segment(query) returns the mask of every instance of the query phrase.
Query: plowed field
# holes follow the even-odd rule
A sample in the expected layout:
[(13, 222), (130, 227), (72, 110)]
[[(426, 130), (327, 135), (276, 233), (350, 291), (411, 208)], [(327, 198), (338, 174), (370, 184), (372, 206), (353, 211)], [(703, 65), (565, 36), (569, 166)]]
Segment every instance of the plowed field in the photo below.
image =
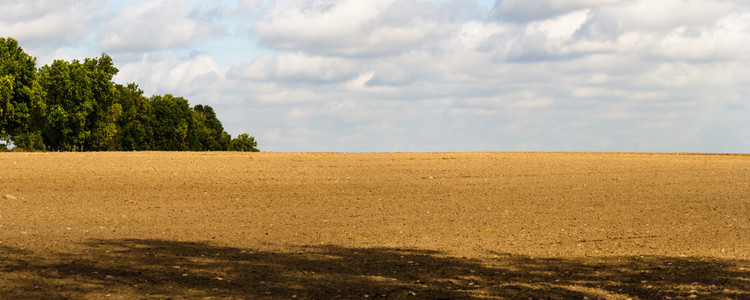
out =
[(133, 153), (0, 153), (0, 299), (33, 298), (295, 298), (312, 299), (351, 298), (397, 299), (536, 298), (552, 299), (750, 298), (750, 156), (617, 153), (421, 153), (381, 154), (283, 153)]

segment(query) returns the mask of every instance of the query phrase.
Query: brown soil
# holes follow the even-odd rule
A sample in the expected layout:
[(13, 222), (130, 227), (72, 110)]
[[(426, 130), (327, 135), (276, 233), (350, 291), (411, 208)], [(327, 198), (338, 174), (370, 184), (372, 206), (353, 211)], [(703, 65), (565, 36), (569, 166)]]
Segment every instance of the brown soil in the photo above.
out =
[(631, 298), (750, 298), (750, 156), (605, 153), (426, 153), (380, 154), (280, 153), (0, 153), (0, 299), (33, 298), (330, 298), (447, 299), (480, 298), (622, 299)]

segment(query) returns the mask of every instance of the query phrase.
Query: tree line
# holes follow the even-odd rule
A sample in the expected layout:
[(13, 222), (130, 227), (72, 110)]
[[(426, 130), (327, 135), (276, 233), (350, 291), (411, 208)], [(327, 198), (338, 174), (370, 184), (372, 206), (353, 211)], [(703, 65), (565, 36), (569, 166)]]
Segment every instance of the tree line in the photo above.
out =
[(56, 60), (50, 65), (36, 68), (36, 59), (23, 51), (14, 38), (0, 38), (0, 148), (4, 149), (9, 141), (17, 147), (28, 150), (67, 151), (143, 151), (147, 150), (164, 151), (259, 151), (254, 137), (244, 133), (233, 139), (224, 129), (213, 108), (207, 105), (196, 105), (191, 107), (186, 99), (167, 94), (146, 97), (135, 83), (124, 85), (114, 83), (112, 79), (118, 72), (110, 56), (103, 54), (99, 57), (68, 61)]

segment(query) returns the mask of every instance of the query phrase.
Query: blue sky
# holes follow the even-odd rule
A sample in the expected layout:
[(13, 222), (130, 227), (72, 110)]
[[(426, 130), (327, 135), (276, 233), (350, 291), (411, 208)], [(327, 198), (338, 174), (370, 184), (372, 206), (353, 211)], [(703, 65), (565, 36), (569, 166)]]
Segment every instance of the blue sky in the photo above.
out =
[(234, 136), (244, 131), (256, 137), (263, 151), (331, 151), (356, 152), (407, 151), (587, 151), (750, 152), (750, 5), (747, 1), (669, 0), (435, 0), (309, 1), (287, 0), (142, 1), (74, 0), (40, 1), (11, 0), (0, 2), (0, 35), (14, 37), (42, 65), (61, 59), (95, 57), (106, 51), (121, 71), (115, 80), (120, 83), (137, 82), (147, 95), (170, 93), (187, 98), (193, 104), (208, 104), (215, 108), (227, 131)]

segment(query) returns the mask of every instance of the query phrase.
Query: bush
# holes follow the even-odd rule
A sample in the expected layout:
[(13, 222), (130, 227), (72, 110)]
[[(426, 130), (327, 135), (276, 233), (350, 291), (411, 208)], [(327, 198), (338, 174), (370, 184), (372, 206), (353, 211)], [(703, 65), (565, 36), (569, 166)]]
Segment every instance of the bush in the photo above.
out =
[(234, 151), (247, 152), (261, 152), (257, 147), (257, 143), (253, 137), (248, 135), (247, 132), (239, 135), (231, 141), (231, 146)]
[(26, 132), (21, 134), (20, 134), (15, 137), (14, 142), (17, 148), (23, 149), (26, 151), (41, 151), (46, 150), (46, 148), (42, 138), (41, 133), (37, 132)]

